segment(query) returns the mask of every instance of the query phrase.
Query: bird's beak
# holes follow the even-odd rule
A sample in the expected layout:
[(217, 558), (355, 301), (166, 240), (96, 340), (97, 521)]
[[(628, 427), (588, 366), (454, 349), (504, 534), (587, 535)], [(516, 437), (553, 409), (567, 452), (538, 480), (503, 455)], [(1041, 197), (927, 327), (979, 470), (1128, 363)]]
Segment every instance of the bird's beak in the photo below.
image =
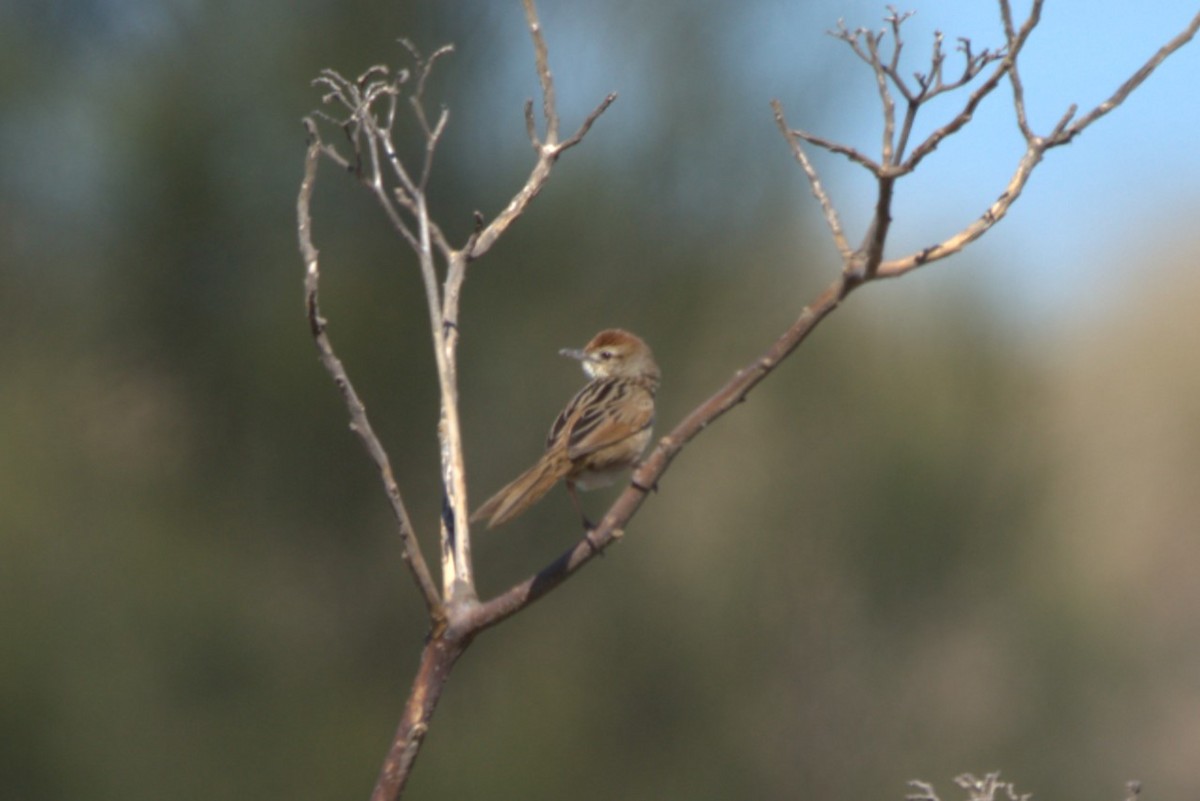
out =
[(589, 356), (583, 349), (574, 349), (564, 348), (559, 351), (559, 355), (582, 361), (589, 361)]

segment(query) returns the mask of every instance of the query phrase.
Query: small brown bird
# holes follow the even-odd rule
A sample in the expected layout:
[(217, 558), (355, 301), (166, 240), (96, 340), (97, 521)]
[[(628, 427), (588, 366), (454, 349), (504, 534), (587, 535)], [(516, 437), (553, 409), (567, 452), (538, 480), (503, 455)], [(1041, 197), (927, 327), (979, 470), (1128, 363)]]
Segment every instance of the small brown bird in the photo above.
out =
[(471, 522), (486, 520), (489, 529), (516, 518), (540, 499), (562, 478), (586, 529), (592, 527), (583, 513), (575, 488), (587, 490), (611, 483), (620, 472), (634, 465), (651, 438), (654, 417), (654, 401), (661, 373), (646, 342), (622, 329), (607, 329), (597, 334), (582, 350), (563, 349), (559, 354), (580, 360), (585, 373), (592, 379), (574, 397), (556, 419), (548, 434), (545, 452), (535, 465), (495, 494), (472, 515)]

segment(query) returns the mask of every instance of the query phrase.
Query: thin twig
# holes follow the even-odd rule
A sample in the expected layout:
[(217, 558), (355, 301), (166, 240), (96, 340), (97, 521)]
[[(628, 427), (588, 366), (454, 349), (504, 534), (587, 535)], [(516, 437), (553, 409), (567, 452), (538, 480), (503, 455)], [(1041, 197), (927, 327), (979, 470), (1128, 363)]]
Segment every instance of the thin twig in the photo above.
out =
[(1008, 0), (1000, 0), (1001, 12), (1006, 32), (1009, 37), (1007, 67), (1001, 66), (992, 77), (997, 77), (1004, 69), (1013, 88), (1014, 110), (1027, 147), (1005, 189), (981, 215), (953, 236), (914, 253), (882, 263), (876, 274), (881, 278), (897, 277), (919, 267), (954, 255), (979, 238), (1002, 219), (1021, 194), (1035, 168), (1049, 149), (1068, 143), (1088, 126), (1120, 104), (1169, 56), (1192, 39), (1200, 28), (1200, 14), (1196, 15), (1186, 28), (1164, 45), (1108, 98), (1074, 123), (1070, 124), (1075, 115), (1075, 106), (1069, 107), (1047, 136), (1038, 136), (1027, 123), (1023, 89), (1016, 59), (1035, 23), (1034, 14), (1040, 13), (1040, 2), (1035, 2), (1031, 15), (1018, 32), (1013, 24)]
[(1164, 45), (1149, 59), (1107, 99), (1098, 105), (1057, 136), (1055, 144), (1063, 144), (1071, 140), (1091, 124), (1117, 107), (1155, 71), (1167, 57), (1186, 44), (1200, 31), (1200, 13), (1196, 14), (1186, 28)]
[(919, 780), (910, 780), (908, 784), (912, 790), (906, 797), (906, 801), (940, 801), (940, 800), (933, 786), (929, 783)]
[(319, 312), (319, 253), (312, 241), (310, 208), (319, 159), (325, 151), (314, 122), (310, 119), (305, 121), (310, 140), (305, 160), (305, 169), (297, 204), (299, 244), (305, 265), (305, 296), (308, 321), (321, 361), (341, 393), (351, 418), (351, 427), (359, 436), (378, 468), (397, 523), (402, 545), (402, 556), (414, 578), (432, 621), (444, 620), (445, 611), (418, 543), (407, 509), (395, 480), (388, 455), (370, 424), (366, 411), (341, 361), (336, 355), (326, 331), (326, 322)]
[(562, 142), (557, 148), (558, 154), (580, 143), (596, 121), (617, 98), (617, 92), (611, 92), (589, 113), (574, 134)]
[(858, 164), (876, 175), (880, 174), (884, 170), (881, 165), (863, 154), (854, 148), (816, 135), (801, 129), (791, 129), (789, 134), (835, 154), (843, 155), (851, 161)]
[(851, 257), (852, 250), (845, 236), (837, 211), (822, 184), (817, 172), (800, 143), (800, 137), (787, 126), (781, 103), (774, 99), (772, 106), (777, 124), (781, 132), (791, 147), (794, 157), (801, 166), (809, 182), (813, 194), (821, 205), (822, 211), (838, 251), (844, 261)]
[[(869, 34), (865, 36), (870, 62), (876, 81), (877, 92), (883, 109), (884, 125), (882, 134), (881, 163), (885, 165), (893, 165), (895, 138), (895, 105), (888, 87), (888, 73), (880, 58), (879, 45), (882, 38), (882, 33), (874, 36)], [(901, 45), (896, 43), (896, 49)]]
[[(1031, 142), (1036, 137), (1028, 123), (1024, 95), (1023, 83), (1021, 79), (1016, 58), (1010, 58), (1009, 63), (1009, 80), (1013, 94), (1015, 115), (1018, 127), (1027, 142)], [(1000, 6), (1002, 22), (1007, 42), (1012, 42), (1016, 40), (1016, 34), (1010, 5), (1008, 0), (1000, 0)]]
[(534, 44), (536, 70), (540, 81), (543, 103), (543, 114), (546, 124), (545, 144), (551, 146), (558, 144), (559, 122), (554, 84), (548, 61), (548, 49), (533, 0), (523, 0), (523, 5), (529, 30)]
[(899, 63), (904, 44), (901, 34), (901, 25), (916, 12), (911, 11), (900, 13), (895, 6), (887, 5), (888, 15), (884, 20), (889, 24), (892, 34), (892, 54), (887, 64), (880, 64), (887, 76), (906, 99), (911, 101), (914, 96), (900, 75), (899, 70)]
[[(972, 92), (962, 110), (951, 120), (931, 133), (921, 144), (916, 147), (903, 163), (907, 171), (911, 171), (947, 137), (955, 133), (968, 123), (982, 100), (991, 93), (1008, 73), (1011, 67), (1015, 63), (1029, 36), (1040, 20), (1040, 16), (1043, 0), (1033, 0), (1029, 15), (1019, 31), (1009, 38), (1004, 56), (981, 85)], [(1002, 9), (1008, 9), (1008, 0), (999, 0)]]
[(1018, 165), (1005, 190), (978, 218), (954, 235), (938, 243), (903, 257), (882, 262), (875, 273), (877, 278), (894, 278), (930, 263), (944, 259), (959, 252), (972, 242), (979, 238), (1003, 218), (1022, 192), (1034, 169), (1044, 156), (1045, 148), (1042, 143), (1028, 148)]
[(564, 141), (559, 141), (560, 120), (545, 40), (533, 0), (523, 0), (527, 24), (535, 49), (535, 65), (543, 95), (542, 100), (543, 115), (546, 121), (546, 133), (544, 139), (539, 138), (533, 111), (533, 100), (527, 101), (524, 109), (527, 133), (537, 156), (537, 161), (524, 185), (490, 223), (472, 233), (463, 251), (468, 261), (476, 260), (485, 254), (542, 190), (549, 179), (552, 167), (562, 153), (581, 142), (596, 121), (616, 99), (616, 93), (609, 93), (585, 119), (573, 135)]

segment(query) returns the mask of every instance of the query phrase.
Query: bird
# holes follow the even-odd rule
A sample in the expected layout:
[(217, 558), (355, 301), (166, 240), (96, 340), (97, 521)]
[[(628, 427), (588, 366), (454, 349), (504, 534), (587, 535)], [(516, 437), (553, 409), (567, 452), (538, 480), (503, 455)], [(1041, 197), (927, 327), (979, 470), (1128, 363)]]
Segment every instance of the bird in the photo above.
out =
[(611, 484), (622, 471), (635, 465), (651, 438), (655, 414), (655, 398), (661, 374), (650, 348), (641, 338), (627, 331), (617, 328), (601, 330), (581, 349), (562, 349), (560, 355), (579, 360), (590, 381), (574, 396), (554, 421), (547, 437), (545, 451), (536, 463), (479, 507), (471, 517), (471, 522), (486, 521), (489, 530), (516, 518), (541, 499), (558, 482), (565, 479), (566, 488), (586, 531), (594, 528), (584, 514), (576, 490), (587, 490)]

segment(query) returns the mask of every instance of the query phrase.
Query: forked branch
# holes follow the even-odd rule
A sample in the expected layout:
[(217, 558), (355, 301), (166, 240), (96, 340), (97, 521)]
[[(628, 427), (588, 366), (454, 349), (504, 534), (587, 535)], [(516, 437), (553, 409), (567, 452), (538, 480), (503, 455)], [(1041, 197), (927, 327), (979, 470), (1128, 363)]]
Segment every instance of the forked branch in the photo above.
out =
[(562, 153), (580, 143), (596, 121), (617, 98), (616, 92), (610, 93), (597, 105), (573, 134), (564, 141), (559, 140), (560, 121), (553, 78), (548, 62), (548, 50), (533, 0), (523, 0), (523, 5), (535, 52), (535, 64), (542, 92), (542, 108), (545, 125), (544, 138), (538, 135), (532, 100), (526, 101), (525, 110), (527, 133), (537, 157), (537, 161), (525, 185), (493, 220), (482, 229), (465, 250), (466, 259), (473, 260), (481, 257), (524, 211), (548, 181), (551, 169)]
[[(546, 45), (533, 0), (522, 0), (535, 49), (535, 63), (541, 89), (545, 134), (539, 138), (529, 102), (526, 112), (530, 137), (537, 156), (528, 178), (504, 209), (488, 222), (476, 211), (474, 228), (462, 245), (456, 248), (429, 215), (428, 193), (436, 152), (450, 119), (446, 108), (431, 116), (425, 104), (426, 83), (437, 61), (453, 51), (446, 45), (425, 58), (411, 42), (401, 41), (413, 63), (412, 70), (373, 66), (353, 80), (327, 69), (314, 82), (325, 90), (323, 101), (337, 109), (336, 115), (318, 111), (305, 121), (309, 142), (298, 204), (299, 245), (306, 265), (305, 289), (308, 320), (322, 363), (343, 395), (353, 428), (376, 464), (398, 523), (405, 559), (425, 601), (431, 625), (420, 668), (372, 797), (380, 800), (397, 798), (408, 779), (441, 691), (453, 665), (478, 631), (470, 626), (471, 614), (478, 606), (471, 558), (464, 462), (457, 387), (458, 315), (468, 264), (484, 255), (520, 216), (545, 185), (560, 154), (579, 143), (616, 97), (609, 94), (568, 139), (560, 140), (560, 121)], [(319, 257), (312, 238), (311, 201), (318, 166), (323, 156), (355, 176), (376, 200), (398, 237), (415, 253), (425, 295), (441, 399), (438, 430), (443, 496), (439, 543), (442, 568), (440, 591), (432, 578), (392, 470), (387, 452), (370, 424), (366, 410), (341, 360), (336, 356), (319, 308)], [(397, 142), (397, 122), (401, 113), (413, 115), (424, 145), (415, 170), (401, 157)], [(341, 148), (322, 140), (319, 124), (322, 120), (339, 128), (345, 141)]]
[[(537, 573), (487, 601), (478, 600), (471, 563), (461, 429), (458, 416), (457, 353), (460, 300), (469, 265), (487, 253), (543, 189), (561, 153), (580, 143), (617, 95), (607, 95), (571, 135), (563, 139), (547, 45), (533, 0), (522, 0), (541, 92), (542, 132), (530, 100), (525, 107), (526, 128), (536, 159), (525, 182), (490, 221), (476, 211), (471, 233), (456, 247), (430, 217), (427, 197), (437, 149), (450, 119), (446, 108), (430, 115), (423, 98), (434, 63), (452, 51), (446, 46), (425, 57), (410, 43), (404, 43), (414, 67), (394, 72), (377, 65), (351, 81), (328, 69), (315, 82), (325, 89), (324, 102), (339, 109), (338, 115), (318, 113), (306, 120), (309, 141), (298, 202), (299, 245), (305, 264), (306, 311), (320, 360), (343, 396), (352, 425), (377, 467), (397, 523), (406, 562), (428, 610), (431, 625), (418, 672), (373, 795), (375, 801), (395, 800), (404, 788), (453, 665), (479, 632), (503, 621), (545, 595), (623, 535), (625, 526), (686, 444), (745, 398), (856, 288), (875, 279), (896, 276), (956, 253), (985, 233), (1005, 215), (1048, 150), (1071, 141), (1089, 125), (1121, 104), (1169, 55), (1192, 39), (1200, 25), (1200, 14), (1101, 104), (1077, 119), (1071, 107), (1046, 136), (1035, 134), (1027, 118), (1018, 59), (1039, 18), (1043, 0), (1035, 0), (1019, 27), (1013, 20), (1009, 0), (998, 0), (1005, 46), (975, 53), (969, 40), (958, 40), (963, 68), (948, 78), (942, 34), (935, 34), (927, 69), (907, 79), (901, 74), (902, 26), (908, 15), (890, 8), (885, 31), (848, 30), (841, 22), (833, 33), (872, 69), (885, 125), (878, 158), (788, 125), (781, 104), (772, 103), (776, 122), (820, 206), (842, 263), (835, 279), (764, 352), (700, 404), (655, 445), (597, 527)], [(356, 177), (377, 201), (396, 234), (415, 253), (425, 293), (441, 398), (441, 417), (438, 428), (444, 501), (440, 528), (441, 588), (433, 580), (385, 451), (343, 364), (334, 352), (319, 305), (319, 254), (313, 243), (310, 207), (318, 165), (324, 157)], [(885, 262), (894, 185), (970, 121), (979, 104), (1006, 80), (1012, 88), (1015, 114), (1027, 147), (1003, 193), (980, 216), (951, 237), (907, 256)], [(878, 183), (874, 212), (857, 248), (851, 245), (834, 202), (805, 149), (808, 144), (841, 155), (868, 171)], [(958, 112), (910, 149), (916, 116), (933, 97), (973, 86)], [(415, 171), (401, 157), (395, 138), (400, 113), (412, 114), (423, 141)], [(991, 775), (966, 787), (980, 801), (1006, 787)], [(318, 121), (334, 124), (345, 140), (338, 147), (322, 140)], [(930, 787), (915, 785), (924, 801), (936, 801)]]
[[(1050, 149), (1069, 143), (1091, 124), (1117, 107), (1163, 63), (1166, 58), (1193, 39), (1200, 28), (1199, 12), (1182, 31), (1161, 47), (1107, 99), (1071, 124), (1076, 106), (1069, 107), (1047, 135), (1037, 135), (1028, 122), (1021, 79), (1015, 55), (1010, 55), (1008, 75), (1013, 94), (1014, 112), (1027, 147), (1004, 190), (982, 214), (958, 232), (944, 240), (914, 253), (881, 263), (877, 272), (878, 277), (897, 277), (925, 264), (943, 259), (960, 251), (985, 233), (1003, 218), (1024, 189), (1036, 166)], [(1000, 4), (1011, 50), (1014, 41), (1022, 46), (1032, 30), (1030, 19), (1014, 34), (1008, 0), (1001, 0)], [(1035, 3), (1034, 12), (1041, 4)]]
[(401, 554), (422, 596), (431, 619), (439, 626), (444, 617), (442, 603), (416, 537), (413, 526), (394, 476), (389, 457), (369, 422), (366, 410), (341, 361), (336, 355), (326, 330), (327, 322), (320, 313), (319, 294), (320, 265), (319, 253), (312, 241), (311, 200), (315, 185), (317, 169), (323, 148), (312, 121), (306, 120), (309, 137), (304, 173), (297, 204), (299, 244), (305, 266), (305, 306), (310, 328), (322, 363), (331, 376), (342, 395), (351, 419), (351, 428), (360, 438), (378, 469), (397, 524), (402, 546)]
[[(861, 280), (899, 276), (918, 267), (953, 255), (984, 234), (1005, 216), (1048, 150), (1067, 143), (1092, 123), (1122, 103), (1166, 58), (1192, 39), (1200, 26), (1200, 13), (1103, 102), (1075, 121), (1075, 107), (1069, 108), (1046, 135), (1037, 135), (1028, 122), (1018, 58), (1040, 19), (1043, 0), (1033, 0), (1028, 16), (1016, 25), (1009, 0), (998, 0), (1005, 41), (1003, 48), (975, 53), (969, 40), (958, 40), (964, 61), (962, 74), (950, 82), (945, 80), (941, 32), (935, 34), (929, 69), (916, 75), (916, 92), (900, 76), (897, 59), (902, 46), (901, 25), (907, 16), (889, 7), (888, 21), (893, 39), (889, 55), (883, 55), (885, 31), (850, 30), (842, 23), (830, 34), (848, 44), (855, 55), (872, 68), (883, 104), (885, 138), (878, 161), (856, 149), (787, 125), (781, 105), (776, 101), (773, 106), (778, 125), (817, 198), (843, 262), (843, 272)], [(960, 131), (972, 118), (980, 103), (1007, 79), (1012, 89), (1015, 119), (1027, 145), (1002, 193), (974, 220), (944, 240), (907, 255), (884, 261), (882, 245), (891, 219), (891, 197), (894, 181), (914, 171), (944, 140)], [(877, 206), (858, 249), (849, 248), (835, 208), (803, 145), (807, 144), (844, 156), (873, 175), (879, 186)], [(982, 76), (958, 112), (906, 153), (908, 139), (919, 111), (932, 97), (967, 86)], [(909, 104), (895, 140), (890, 115), (891, 89), (895, 89)]]
[[(1047, 149), (1067, 142), (1073, 134), (1065, 116), (1048, 137), (1033, 137), (1007, 188), (979, 219), (948, 240), (898, 260), (882, 261), (890, 221), (891, 191), (895, 181), (910, 172), (946, 138), (957, 132), (969, 121), (980, 102), (1008, 76), (1015, 74), (1018, 57), (1040, 17), (1041, 0), (1035, 0), (1029, 15), (1018, 28), (1008, 23), (1004, 48), (974, 53), (969, 42), (959, 40), (965, 62), (963, 74), (950, 83), (943, 80), (940, 45), (936, 45), (930, 70), (918, 79), (919, 90), (911, 93), (911, 109), (918, 110), (934, 95), (966, 86), (987, 73), (956, 114), (905, 156), (902, 146), (916, 114), (906, 117), (901, 138), (889, 154), (887, 137), (878, 162), (848, 146), (832, 142), (787, 126), (780, 103), (772, 103), (778, 124), (821, 207), (828, 228), (843, 262), (841, 273), (758, 358), (738, 371), (728, 382), (697, 407), (660, 440), (635, 471), (630, 484), (608, 510), (594, 531), (536, 574), (471, 612), (472, 628), (495, 625), (545, 595), (624, 534), (625, 527), (685, 445), (724, 414), (742, 402), (855, 288), (872, 279), (894, 276), (955, 253), (990, 229), (1015, 201)], [(850, 246), (834, 203), (804, 148), (805, 141), (843, 155), (872, 173), (879, 185), (875, 213), (858, 249)], [(855, 53), (889, 82), (898, 71), (895, 49), (884, 59), (881, 34), (851, 33), (842, 25), (834, 35), (847, 41)], [(1114, 96), (1097, 108), (1105, 111), (1118, 104), (1169, 55), (1190, 40), (1200, 22), (1200, 14), (1191, 25), (1157, 52)], [(1008, 0), (999, 0), (1003, 19), (1012, 19)], [(879, 90), (885, 118), (891, 92)], [(904, 16), (893, 12), (889, 20), (897, 32)], [(1023, 103), (1016, 102), (1017, 115), (1024, 115)]]

